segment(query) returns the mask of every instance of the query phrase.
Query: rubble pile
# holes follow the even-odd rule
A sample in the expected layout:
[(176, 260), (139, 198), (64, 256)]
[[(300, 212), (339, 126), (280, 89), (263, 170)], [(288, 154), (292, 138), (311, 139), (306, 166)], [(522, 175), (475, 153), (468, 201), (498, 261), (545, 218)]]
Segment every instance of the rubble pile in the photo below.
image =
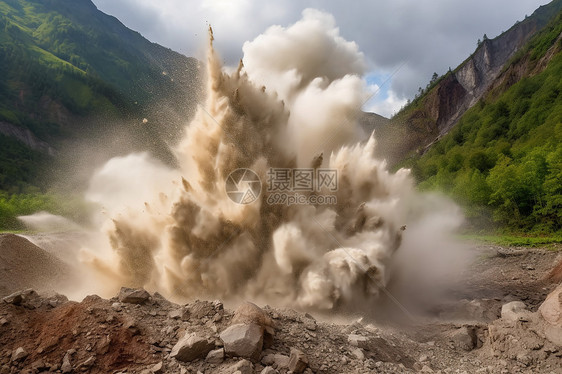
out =
[(194, 301), (184, 305), (172, 303), (157, 293), (151, 294), (142, 289), (123, 288), (116, 297), (106, 300), (94, 295), (79, 302), (70, 301), (64, 296), (56, 294), (40, 294), (30, 289), (5, 296), (0, 304), (0, 373), (137, 373), (141, 374), (176, 373), (260, 374), (293, 373), (556, 373), (562, 368), (562, 286), (558, 286), (536, 312), (530, 312), (522, 301), (506, 302), (501, 309), (501, 318), (486, 323), (488, 317), (468, 302), (467, 311), (476, 311), (468, 323), (458, 322), (426, 324), (413, 333), (357, 321), (350, 324), (339, 324), (319, 321), (309, 314), (288, 309), (262, 308), (250, 302), (241, 303), (235, 311), (227, 310), (220, 301)]

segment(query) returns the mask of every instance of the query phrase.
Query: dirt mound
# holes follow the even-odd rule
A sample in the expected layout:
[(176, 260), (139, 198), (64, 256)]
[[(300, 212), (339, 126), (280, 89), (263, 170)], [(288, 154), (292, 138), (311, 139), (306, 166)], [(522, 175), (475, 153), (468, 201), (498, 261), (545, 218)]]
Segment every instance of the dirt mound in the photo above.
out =
[(72, 269), (60, 259), (38, 247), (25, 238), (12, 234), (0, 234), (0, 296), (4, 296), (21, 289), (32, 288), (39, 290), (61, 289), (64, 285), (69, 283), (72, 278)]

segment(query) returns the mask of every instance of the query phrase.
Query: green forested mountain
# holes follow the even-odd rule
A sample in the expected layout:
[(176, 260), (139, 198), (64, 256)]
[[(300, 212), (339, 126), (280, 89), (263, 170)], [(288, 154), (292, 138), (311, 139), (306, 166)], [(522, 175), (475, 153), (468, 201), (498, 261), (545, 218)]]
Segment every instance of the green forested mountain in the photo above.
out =
[(464, 205), (471, 221), (476, 227), (490, 227), (491, 223), (517, 231), (544, 233), (561, 232), (562, 226), (562, 13), (558, 13), (545, 28), (539, 32), (504, 65), (500, 73), (480, 100), (463, 114), (450, 132), (439, 138), (422, 156), (414, 155), (401, 164), (411, 167), (422, 189), (445, 191)]
[[(0, 189), (19, 193), (32, 185), (43, 187), (38, 172), (64, 151), (65, 142), (70, 139), (87, 138), (103, 132), (129, 129), (132, 144), (148, 143), (156, 153), (165, 153), (160, 145), (178, 132), (181, 123), (193, 110), (200, 83), (198, 76), (198, 62), (150, 42), (137, 33), (128, 29), (115, 18), (100, 12), (90, 0), (0, 0)], [(150, 125), (139, 127), (145, 117)]]

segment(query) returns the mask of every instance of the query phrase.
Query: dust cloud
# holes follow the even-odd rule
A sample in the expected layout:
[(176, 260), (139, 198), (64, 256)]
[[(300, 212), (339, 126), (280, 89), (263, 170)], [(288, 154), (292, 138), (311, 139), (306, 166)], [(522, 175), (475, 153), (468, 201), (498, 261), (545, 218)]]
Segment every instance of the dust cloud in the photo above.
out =
[[(82, 261), (97, 274), (88, 291), (112, 295), (119, 286), (144, 287), (176, 300), (199, 298), (250, 299), (275, 305), (314, 310), (341, 310), (374, 305), (395, 275), (409, 273), (408, 282), (415, 282), (426, 273), (436, 274), (435, 266), (445, 270), (451, 262), (446, 236), (463, 221), (458, 209), (441, 199), (418, 193), (408, 170), (388, 171), (385, 161), (375, 158), (376, 134), (364, 134), (356, 121), (367, 95), (362, 78), (365, 67), (364, 59), (356, 44), (342, 39), (331, 15), (315, 10), (305, 10), (302, 19), (289, 27), (273, 26), (253, 41), (243, 44), (244, 57), (237, 69), (225, 69), (212, 45), (213, 37), (211, 30), (207, 59), (206, 97), (174, 150), (179, 166), (175, 169), (162, 165), (143, 152), (112, 159), (94, 174), (86, 196), (101, 207), (96, 221), (104, 235), (82, 252)], [(278, 203), (279, 194), (271, 190), (272, 170), (310, 172), (314, 189), (300, 192), (300, 203)], [(239, 169), (248, 169), (260, 179), (261, 187), (250, 203), (236, 203), (228, 191), (229, 175)], [(247, 192), (255, 186), (255, 180), (235, 180), (233, 186)], [(338, 186), (324, 184), (320, 172), (330, 172)], [(295, 195), (294, 188), (284, 193)]]

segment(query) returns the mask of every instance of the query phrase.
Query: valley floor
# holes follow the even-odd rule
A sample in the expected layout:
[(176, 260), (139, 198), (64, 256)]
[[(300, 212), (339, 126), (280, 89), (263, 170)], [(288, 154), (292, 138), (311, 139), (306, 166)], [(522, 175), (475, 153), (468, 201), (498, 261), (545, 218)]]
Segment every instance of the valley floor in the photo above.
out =
[[(64, 296), (27, 290), (4, 298), (0, 305), (0, 373), (170, 373), (288, 373), (400, 373), (562, 373), (562, 326), (552, 319), (552, 313), (562, 309), (558, 297), (562, 291), (557, 285), (562, 279), (562, 271), (556, 266), (562, 258), (559, 248), (515, 248), (481, 245), (473, 247), (477, 256), (457, 282), (450, 285), (446, 300), (426, 308), (410, 321), (376, 321), (364, 319), (339, 323), (301, 312), (264, 306), (261, 310), (245, 303), (234, 312), (218, 301), (196, 301), (183, 305), (172, 303), (160, 295), (126, 289), (110, 300), (90, 295), (80, 302), (68, 301)], [(0, 234), (0, 268), (4, 296), (11, 286), (27, 286), (19, 282), (6, 282), (6, 275), (16, 276), (26, 269), (7, 269), (15, 260), (10, 251), (16, 248), (31, 256), (36, 249), (15, 238)], [(245, 337), (241, 340), (226, 333), (228, 329), (239, 329)], [(556, 299), (547, 306), (539, 308), (551, 291)], [(60, 266), (50, 255), (43, 261), (54, 261), (52, 266)]]

